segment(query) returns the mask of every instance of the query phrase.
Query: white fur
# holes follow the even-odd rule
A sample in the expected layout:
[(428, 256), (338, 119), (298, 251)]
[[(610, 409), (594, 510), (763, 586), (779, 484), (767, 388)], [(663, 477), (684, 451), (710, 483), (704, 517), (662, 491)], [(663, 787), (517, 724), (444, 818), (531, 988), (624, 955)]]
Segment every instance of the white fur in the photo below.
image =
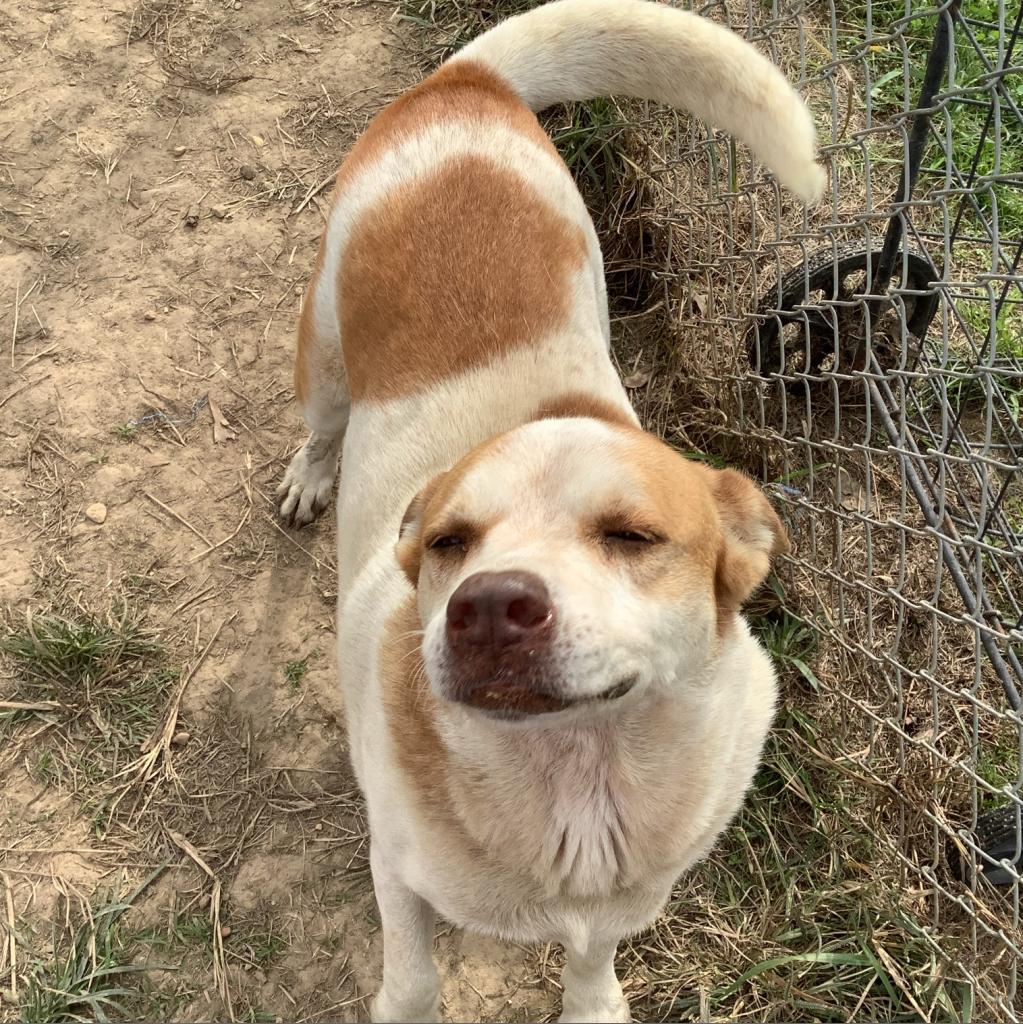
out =
[(787, 187), (808, 204), (819, 201), (828, 177), (816, 161), (816, 134), (810, 113), (780, 71), (751, 45), (728, 30), (694, 14), (643, 0), (558, 0), (504, 21), (469, 44), (451, 60), (479, 59), (507, 80), (532, 110), (541, 110), (555, 103), (613, 94), (648, 99), (686, 110), (745, 141)]

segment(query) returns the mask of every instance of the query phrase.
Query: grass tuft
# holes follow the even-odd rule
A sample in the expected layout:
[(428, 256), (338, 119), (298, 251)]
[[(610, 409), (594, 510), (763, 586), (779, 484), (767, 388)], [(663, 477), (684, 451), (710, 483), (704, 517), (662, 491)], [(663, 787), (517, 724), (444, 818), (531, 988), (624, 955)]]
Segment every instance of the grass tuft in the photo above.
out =
[(294, 692), (300, 688), (302, 681), (308, 673), (310, 656), (307, 655), (301, 658), (291, 660), (285, 664), (283, 672), (285, 681), (290, 689)]
[(167, 969), (165, 965), (140, 965), (132, 962), (128, 946), (121, 933), (122, 918), (142, 891), (163, 869), (159, 869), (134, 892), (125, 898), (109, 898), (94, 905), (72, 931), (54, 937), (51, 959), (36, 959), (31, 967), (26, 990), (19, 1004), (21, 1020), (26, 1024), (62, 1024), (69, 1021), (107, 1021), (113, 1015), (130, 1020), (129, 1001), (139, 996), (141, 990), (130, 982), (132, 978), (151, 971)]
[(155, 635), (145, 628), (139, 615), (123, 605), (101, 616), (79, 608), (73, 614), (29, 613), (20, 625), (8, 626), (0, 636), (0, 652), (12, 666), (13, 690), (8, 691), (0, 708), (0, 735), (15, 741), (26, 722), (40, 719), (46, 726), (39, 741), (33, 744), (26, 762), (36, 779), (84, 794), (86, 809), (92, 812), (99, 831), (103, 831), (105, 793), (120, 770), (135, 758), (160, 721), (178, 673), (164, 663), (164, 652)]

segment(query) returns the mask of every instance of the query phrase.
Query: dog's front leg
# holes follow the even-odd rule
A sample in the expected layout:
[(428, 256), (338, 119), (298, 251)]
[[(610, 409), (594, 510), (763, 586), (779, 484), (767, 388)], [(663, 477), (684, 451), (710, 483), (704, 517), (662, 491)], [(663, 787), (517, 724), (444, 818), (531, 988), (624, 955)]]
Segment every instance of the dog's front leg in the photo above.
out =
[(587, 1022), (629, 1022), (632, 1018), (620, 984), (615, 973), (614, 962), (617, 940), (604, 937), (592, 936), (584, 942), (565, 942), (566, 962), (562, 977), (563, 992), (561, 1022), (565, 1024), (583, 1024)]
[(440, 1022), (440, 992), (439, 979), (432, 955), (434, 932), (434, 913), (432, 907), (406, 886), (386, 864), (384, 856), (374, 845), (371, 849), (371, 864), (375, 892), (381, 917), (383, 936), (383, 984), (372, 1005), (371, 1014), (373, 1022)]

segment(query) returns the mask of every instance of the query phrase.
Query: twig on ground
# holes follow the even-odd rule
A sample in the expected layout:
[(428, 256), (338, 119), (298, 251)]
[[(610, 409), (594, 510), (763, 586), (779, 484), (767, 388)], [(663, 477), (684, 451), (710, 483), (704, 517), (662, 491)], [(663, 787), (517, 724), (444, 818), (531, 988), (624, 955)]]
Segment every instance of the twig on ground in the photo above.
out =
[(227, 976), (220, 911), (222, 890), (220, 880), (203, 858), (196, 848), (186, 837), (172, 829), (168, 828), (167, 832), (172, 842), (177, 846), (211, 879), (213, 886), (211, 897), (210, 914), (213, 934), (214, 952), (214, 984), (219, 990), (230, 1020), (234, 1019)]
[(141, 492), (150, 500), (168, 514), (170, 515), (189, 530), (211, 549), (216, 546), (209, 539), (187, 520), (183, 517), (147, 491)]

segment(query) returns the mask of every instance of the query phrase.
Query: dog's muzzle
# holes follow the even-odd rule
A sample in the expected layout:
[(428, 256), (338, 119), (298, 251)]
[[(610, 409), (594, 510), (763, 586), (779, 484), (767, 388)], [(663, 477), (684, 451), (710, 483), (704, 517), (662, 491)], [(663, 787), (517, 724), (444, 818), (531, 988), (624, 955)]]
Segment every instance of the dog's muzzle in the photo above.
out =
[(551, 666), (556, 614), (545, 584), (536, 574), (520, 571), (477, 573), (465, 579), (450, 597), (446, 611), (446, 680), (449, 699), (508, 719), (560, 711), (584, 703), (615, 700), (626, 695), (636, 683), (635, 676), (624, 679), (600, 694), (579, 698), (564, 697)]

